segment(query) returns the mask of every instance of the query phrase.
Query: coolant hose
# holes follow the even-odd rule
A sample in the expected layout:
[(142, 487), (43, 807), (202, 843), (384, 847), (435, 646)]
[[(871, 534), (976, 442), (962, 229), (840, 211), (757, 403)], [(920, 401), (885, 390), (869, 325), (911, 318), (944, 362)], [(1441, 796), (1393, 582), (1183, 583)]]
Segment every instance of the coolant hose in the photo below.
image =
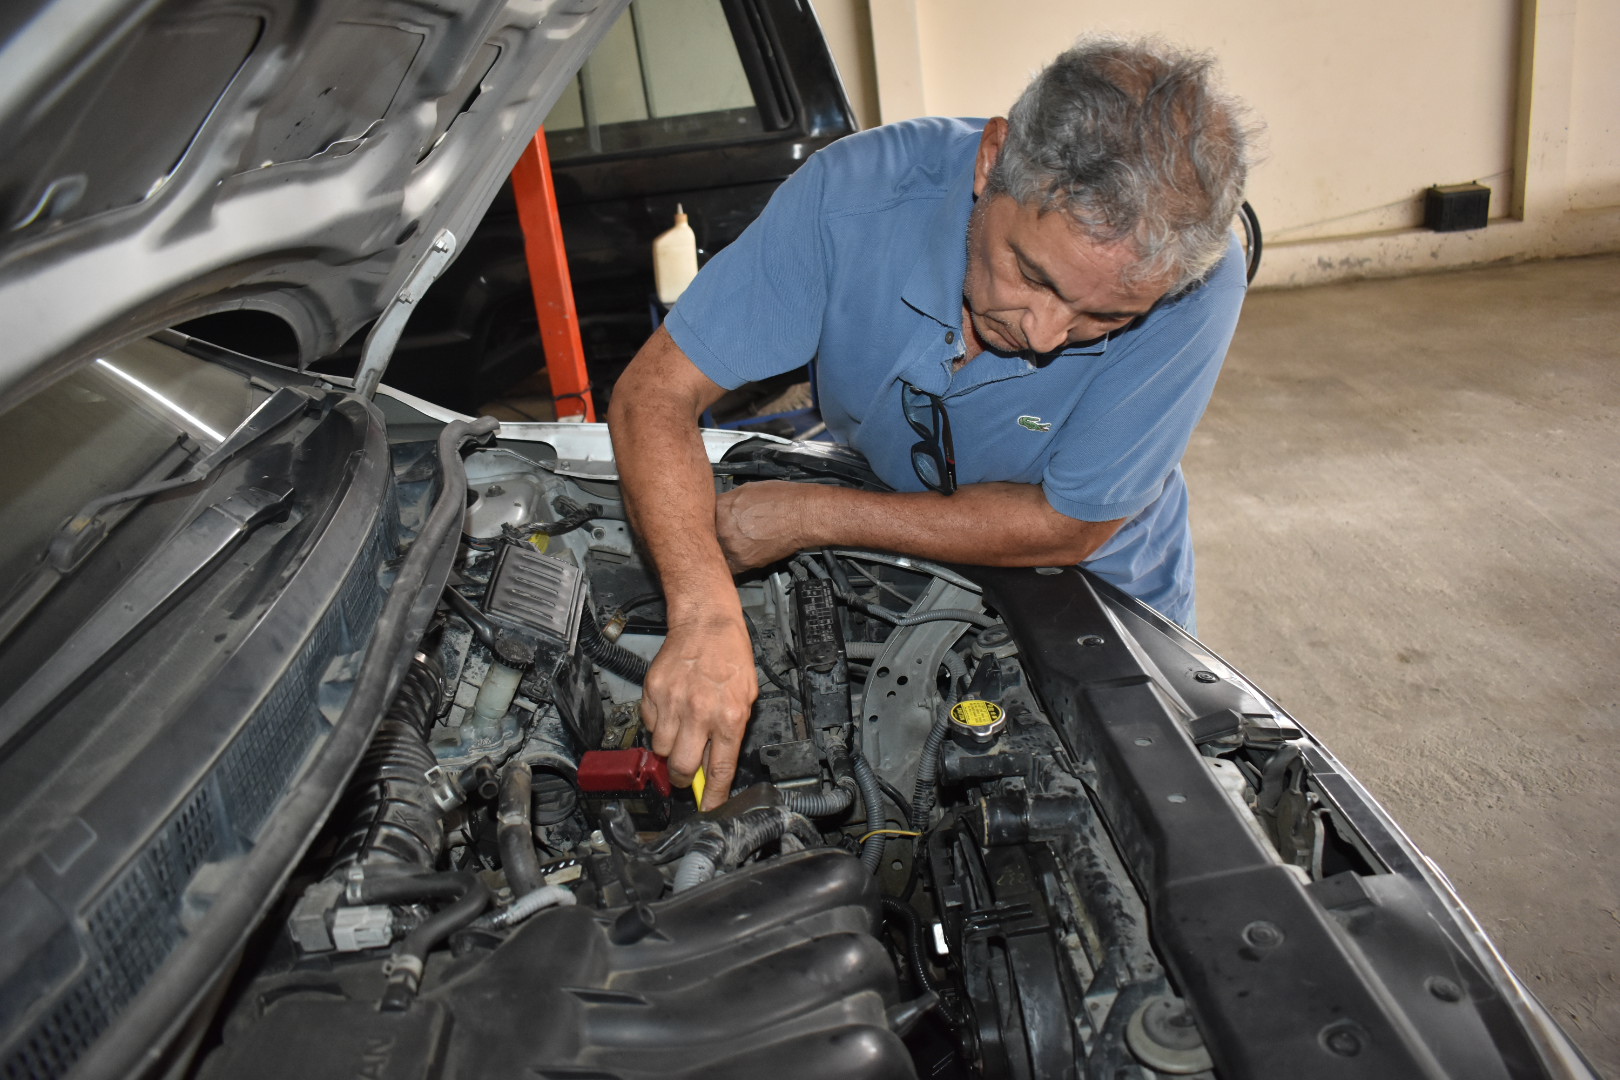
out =
[(451, 934), (472, 922), (486, 907), (490, 898), (489, 890), (476, 874), (469, 871), (366, 879), (358, 885), (356, 898), (362, 903), (398, 904), (431, 899), (450, 899), (451, 903), (413, 929), (396, 947), (384, 967), (389, 980), (380, 1006), (382, 1011), (402, 1011), (408, 1008), (419, 987), (427, 954)]
[(587, 603), (584, 607), (580, 622), (579, 644), (588, 657), (603, 668), (638, 686), (644, 683), (649, 665), (646, 659), (615, 643), (607, 641), (602, 635), (591, 606)]
[(491, 650), (497, 650), (498, 629), (470, 600), (452, 585), (447, 585), (444, 592), (444, 598), (455, 611), (469, 626), (477, 638)]
[(506, 878), (515, 898), (520, 899), (544, 887), (545, 883), (534, 843), (532, 827), (532, 773), (527, 762), (513, 761), (504, 768), (501, 775), (497, 812), (497, 841)]
[(856, 785), (853, 778), (847, 777), (840, 780), (835, 787), (814, 792), (787, 791), (783, 793), (788, 808), (809, 818), (829, 817), (846, 813), (853, 804), (856, 793)]
[(920, 831), (925, 829), (935, 801), (935, 781), (937, 774), (940, 750), (949, 731), (948, 702), (925, 739), (918, 763), (912, 801), (912, 814), (911, 829)]
[(881, 835), (870, 835), (883, 829), (885, 825), (885, 815), (883, 810), (881, 789), (875, 773), (863, 753), (851, 752), (852, 771), (860, 792), (865, 810), (867, 838), (862, 845), (861, 861), (869, 873), (876, 873), (881, 864), (885, 845), (885, 837)]

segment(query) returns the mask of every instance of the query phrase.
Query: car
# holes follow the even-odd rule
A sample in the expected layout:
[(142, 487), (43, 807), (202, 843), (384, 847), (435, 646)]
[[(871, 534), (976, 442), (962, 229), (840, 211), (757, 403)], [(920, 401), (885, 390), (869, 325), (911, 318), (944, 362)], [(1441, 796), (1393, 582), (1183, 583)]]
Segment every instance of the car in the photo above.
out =
[[(614, 22), (543, 121), (580, 330), (596, 405), (604, 413), (614, 382), (663, 314), (654, 292), (651, 244), (681, 209), (687, 214), (703, 260), (733, 241), (760, 212), (777, 186), (822, 146), (857, 129), (855, 118), (813, 9), (797, 0), (723, 0), (698, 4), (636, 0)], [(434, 288), (416, 308), (389, 362), (390, 384), (461, 412), (475, 412), (545, 365), (512, 184), (506, 181)], [(273, 318), (229, 312), (209, 315), (182, 329), (197, 336), (269, 359), (292, 359), (296, 346)], [(366, 328), (359, 330), (341, 349), (318, 360), (318, 371), (352, 376), (358, 365)]]
[[(14, 152), (0, 166), (4, 539), (0, 543), (0, 1076), (21, 1077), (909, 1077), (1594, 1077), (1423, 854), (1323, 745), (1277, 704), (1193, 637), (1074, 566), (992, 570), (843, 548), (802, 553), (738, 581), (763, 677), (731, 799), (704, 813), (647, 748), (636, 702), (665, 625), (658, 586), (630, 531), (604, 427), (471, 419), (386, 385), (387, 362), (407, 318), (497, 190), (519, 150), (623, 6), (613, 1), (205, 0), (38, 1), (6, 15), (0, 126)], [(851, 451), (730, 430), (702, 435), (720, 487), (767, 479), (877, 486)], [(298, 340), (298, 363), (280, 365), (173, 328), (230, 309), (275, 314)], [(373, 323), (353, 378), (307, 370)]]

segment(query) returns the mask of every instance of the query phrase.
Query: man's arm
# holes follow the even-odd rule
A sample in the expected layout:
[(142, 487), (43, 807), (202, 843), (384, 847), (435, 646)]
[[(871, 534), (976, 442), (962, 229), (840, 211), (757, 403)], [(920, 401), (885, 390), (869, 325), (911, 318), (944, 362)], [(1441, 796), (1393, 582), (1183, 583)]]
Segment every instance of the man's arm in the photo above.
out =
[(813, 484), (765, 481), (746, 484), (722, 496), (717, 503), (717, 529), (726, 557), (734, 570), (766, 565), (802, 548), (841, 545), (878, 549), (942, 561), (1001, 566), (1071, 565), (1090, 557), (1115, 533), (1125, 519), (1091, 523), (1071, 518), (1051, 508), (1038, 484), (990, 483), (963, 486), (955, 494), (871, 492)]
[(757, 689), (752, 647), (738, 596), (717, 537), (713, 474), (699, 434), (699, 417), (725, 391), (697, 368), (662, 327), (656, 331), (616, 383), (608, 420), (630, 520), (658, 571), (664, 592), (670, 632), (648, 671), (641, 708), (643, 721), (653, 736), (653, 751), (667, 757), (672, 775), (683, 785), (701, 765), (706, 767), (705, 809), (725, 802), (734, 779), (738, 752)]

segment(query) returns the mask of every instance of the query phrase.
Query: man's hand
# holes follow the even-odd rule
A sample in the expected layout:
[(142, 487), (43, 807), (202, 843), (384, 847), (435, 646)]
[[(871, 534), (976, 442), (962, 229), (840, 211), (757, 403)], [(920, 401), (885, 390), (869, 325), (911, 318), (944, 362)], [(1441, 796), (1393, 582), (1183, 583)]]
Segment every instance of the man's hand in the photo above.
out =
[(751, 641), (740, 610), (718, 612), (672, 626), (646, 677), (641, 708), (644, 727), (653, 734), (652, 751), (667, 758), (672, 778), (679, 786), (688, 786), (699, 766), (704, 767), (707, 781), (702, 809), (711, 809), (725, 803), (735, 779), (739, 749), (758, 688)]
[(813, 486), (782, 481), (754, 481), (718, 496), (716, 507), (716, 532), (730, 569), (736, 572), (768, 565), (791, 555), (805, 545), (800, 540), (802, 518), (810, 495), (807, 489)]

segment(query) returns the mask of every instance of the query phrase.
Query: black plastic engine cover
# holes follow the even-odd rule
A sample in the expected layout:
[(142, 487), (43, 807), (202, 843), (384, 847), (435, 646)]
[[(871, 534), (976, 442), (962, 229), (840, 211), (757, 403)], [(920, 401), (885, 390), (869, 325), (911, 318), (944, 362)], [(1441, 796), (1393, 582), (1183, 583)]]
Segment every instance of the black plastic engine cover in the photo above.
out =
[(616, 912), (568, 906), (539, 913), (493, 951), (476, 950), (429, 973), (422, 995), (407, 1013), (379, 1013), (380, 961), (374, 958), (325, 976), (294, 972), (254, 985), (255, 1016), (232, 1023), (225, 1046), (208, 1061), (204, 1077), (408, 1080), (485, 1076), (621, 1080), (692, 1077), (710, 1080), (914, 1077), (913, 1065), (902, 1041), (886, 1026), (885, 1009), (899, 996), (893, 965), (875, 936), (877, 893), (874, 879), (848, 854), (818, 849), (756, 865), (652, 905), (656, 924), (648, 935), (628, 944), (613, 943)]

